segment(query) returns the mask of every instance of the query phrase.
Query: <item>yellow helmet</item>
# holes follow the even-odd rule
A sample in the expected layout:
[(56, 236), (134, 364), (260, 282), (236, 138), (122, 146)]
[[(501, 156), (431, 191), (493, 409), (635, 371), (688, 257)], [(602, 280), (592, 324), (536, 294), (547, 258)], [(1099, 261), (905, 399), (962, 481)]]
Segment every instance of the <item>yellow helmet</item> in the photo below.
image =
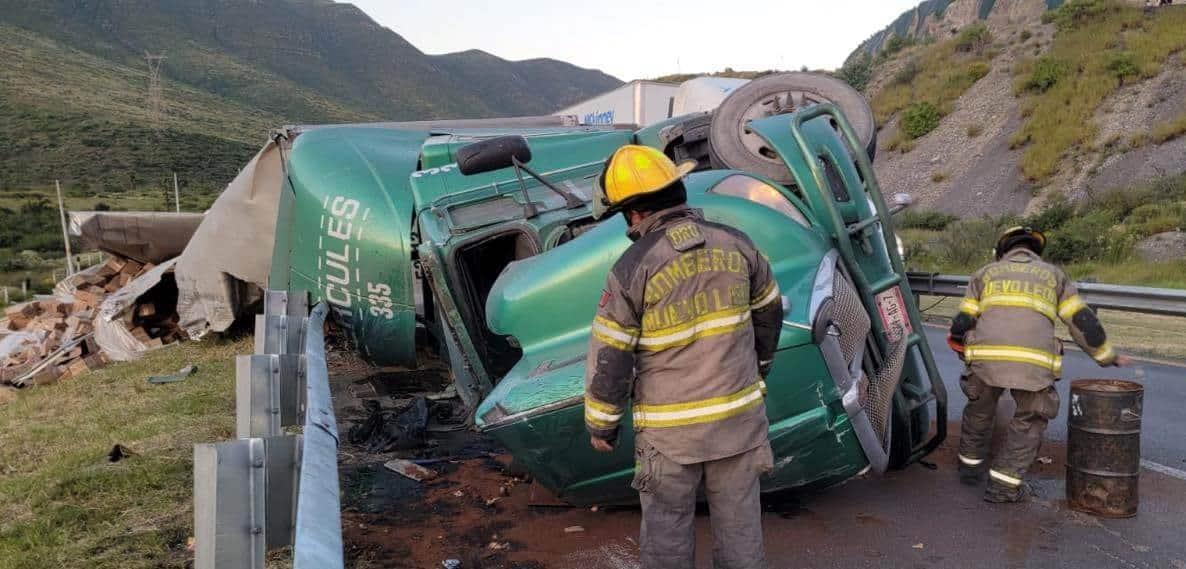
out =
[(687, 161), (677, 166), (674, 162), (660, 151), (651, 147), (638, 145), (626, 145), (617, 149), (606, 162), (605, 168), (595, 189), (593, 204), (593, 215), (595, 219), (601, 219), (605, 216), (621, 210), (624, 205), (640, 197), (659, 193), (681, 179), (696, 167), (695, 161)]
[(1018, 245), (1028, 241), (1031, 248), (1036, 254), (1041, 255), (1046, 245), (1047, 240), (1043, 232), (1027, 226), (1015, 226), (1004, 231), (1000, 236), (994, 250), (995, 256), (998, 260), (1002, 258), (1011, 249)]

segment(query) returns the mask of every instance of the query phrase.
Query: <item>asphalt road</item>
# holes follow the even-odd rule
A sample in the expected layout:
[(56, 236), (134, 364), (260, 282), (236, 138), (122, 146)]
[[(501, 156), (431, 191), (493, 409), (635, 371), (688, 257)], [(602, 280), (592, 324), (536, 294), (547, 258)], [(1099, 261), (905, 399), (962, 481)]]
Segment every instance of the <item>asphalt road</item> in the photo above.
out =
[[(1142, 457), (1148, 461), (1175, 469), (1186, 471), (1186, 408), (1186, 366), (1137, 359), (1131, 368), (1100, 368), (1087, 354), (1069, 348), (1064, 357), (1064, 379), (1056, 383), (1062, 403), (1059, 417), (1052, 422), (1047, 433), (1047, 439), (1053, 441), (1065, 441), (1071, 381), (1075, 379), (1125, 379), (1136, 380), (1145, 386), (1142, 428)], [(945, 345), (946, 330), (927, 326), (926, 332), (949, 395), (949, 421), (959, 422), (966, 399), (957, 384), (964, 365)], [(1012, 402), (1004, 402), (998, 412), (998, 421), (1007, 421), (1012, 412)], [(958, 433), (951, 433), (952, 438), (958, 437)]]
[[(950, 397), (949, 438), (926, 462), (884, 475), (863, 477), (823, 491), (763, 496), (763, 526), (769, 568), (967, 569), (1062, 568), (1186, 569), (1186, 472), (1186, 367), (1141, 361), (1136, 369), (1101, 369), (1082, 353), (1068, 352), (1064, 366), (1066, 379), (1058, 384), (1064, 405), (1041, 451), (1052, 462), (1036, 465), (1027, 476), (1038, 494), (1023, 504), (994, 505), (983, 502), (983, 487), (961, 485), (955, 469), (959, 418), (965, 399), (957, 384), (962, 365), (945, 347), (942, 329), (927, 329)], [(565, 508), (533, 506), (535, 487), (510, 478), (498, 461), (482, 457), (439, 466), (443, 476), (429, 484), (415, 483), (382, 468), (389, 456), (371, 456), (347, 442), (343, 452), (351, 465), (342, 473), (349, 505), (343, 512), (349, 567), (433, 568), (448, 558), (465, 559), (465, 567), (537, 569), (642, 569), (638, 551), (639, 511), (635, 508)], [(1069, 510), (1065, 500), (1065, 425), (1070, 380), (1078, 378), (1134, 378), (1143, 367), (1145, 392), (1143, 455), (1148, 461), (1140, 479), (1140, 512), (1133, 519), (1101, 519)], [(708, 513), (701, 509), (695, 523), (698, 542), (696, 569), (712, 567), (711, 532)], [(1006, 402), (998, 414), (998, 438), (1012, 408)]]

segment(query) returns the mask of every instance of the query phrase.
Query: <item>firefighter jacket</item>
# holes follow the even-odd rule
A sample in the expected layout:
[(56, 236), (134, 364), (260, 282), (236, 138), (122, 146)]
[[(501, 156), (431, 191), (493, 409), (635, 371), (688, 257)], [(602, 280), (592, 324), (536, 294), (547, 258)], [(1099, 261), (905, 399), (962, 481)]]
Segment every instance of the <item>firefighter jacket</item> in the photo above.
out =
[(776, 348), (783, 312), (779, 289), (767, 261), (745, 234), (733, 228), (704, 220), (700, 212), (682, 205), (659, 211), (630, 229), (628, 235), (635, 241), (611, 269), (592, 328), (587, 364), (585, 408), (586, 426), (592, 435), (613, 441), (623, 415), (630, 410), (637, 435), (665, 456), (683, 465), (734, 456), (766, 443), (768, 427), (764, 401), (766, 387), (760, 370), (767, 370)]
[(965, 344), (964, 358), (970, 369), (990, 385), (1003, 388), (1036, 391), (1044, 389), (1061, 376), (1062, 356), (1061, 341), (1056, 337), (1055, 323), (1060, 320), (1066, 324), (1074, 341), (1102, 366), (1113, 365), (1116, 356), (1097, 317), (1078, 294), (1075, 286), (1059, 268), (1045, 262), (1036, 253), (1019, 246), (1004, 255), (1001, 260), (987, 265), (973, 275), (951, 330), (953, 341)]

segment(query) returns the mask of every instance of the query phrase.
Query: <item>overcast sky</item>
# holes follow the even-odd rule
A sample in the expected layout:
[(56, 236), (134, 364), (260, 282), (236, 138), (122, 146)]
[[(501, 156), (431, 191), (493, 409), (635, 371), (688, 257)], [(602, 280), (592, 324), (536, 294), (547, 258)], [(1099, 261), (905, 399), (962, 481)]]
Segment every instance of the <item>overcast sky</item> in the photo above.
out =
[(729, 67), (740, 70), (834, 68), (864, 39), (891, 23), (899, 14), (917, 5), (920, 0), (600, 0), (593, 2), (554, 0), (350, 0), (378, 22), (400, 34), (424, 52), (434, 54), (477, 48), (511, 60), (548, 57), (603, 71), (624, 80), (655, 77), (666, 74), (714, 71)]

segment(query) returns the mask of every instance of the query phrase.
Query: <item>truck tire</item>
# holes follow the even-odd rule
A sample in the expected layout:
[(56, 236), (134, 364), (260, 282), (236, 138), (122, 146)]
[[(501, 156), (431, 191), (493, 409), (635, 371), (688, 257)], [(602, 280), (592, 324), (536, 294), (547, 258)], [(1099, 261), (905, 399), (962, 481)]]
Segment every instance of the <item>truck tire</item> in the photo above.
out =
[(867, 152), (873, 147), (875, 135), (875, 122), (871, 108), (860, 93), (845, 83), (828, 75), (804, 72), (793, 72), (765, 76), (749, 82), (732, 92), (714, 112), (709, 134), (709, 142), (713, 158), (724, 167), (757, 173), (781, 183), (795, 182), (786, 166), (758, 135), (749, 130), (748, 123), (752, 120), (792, 112), (813, 104), (829, 102), (838, 106), (852, 125)]

